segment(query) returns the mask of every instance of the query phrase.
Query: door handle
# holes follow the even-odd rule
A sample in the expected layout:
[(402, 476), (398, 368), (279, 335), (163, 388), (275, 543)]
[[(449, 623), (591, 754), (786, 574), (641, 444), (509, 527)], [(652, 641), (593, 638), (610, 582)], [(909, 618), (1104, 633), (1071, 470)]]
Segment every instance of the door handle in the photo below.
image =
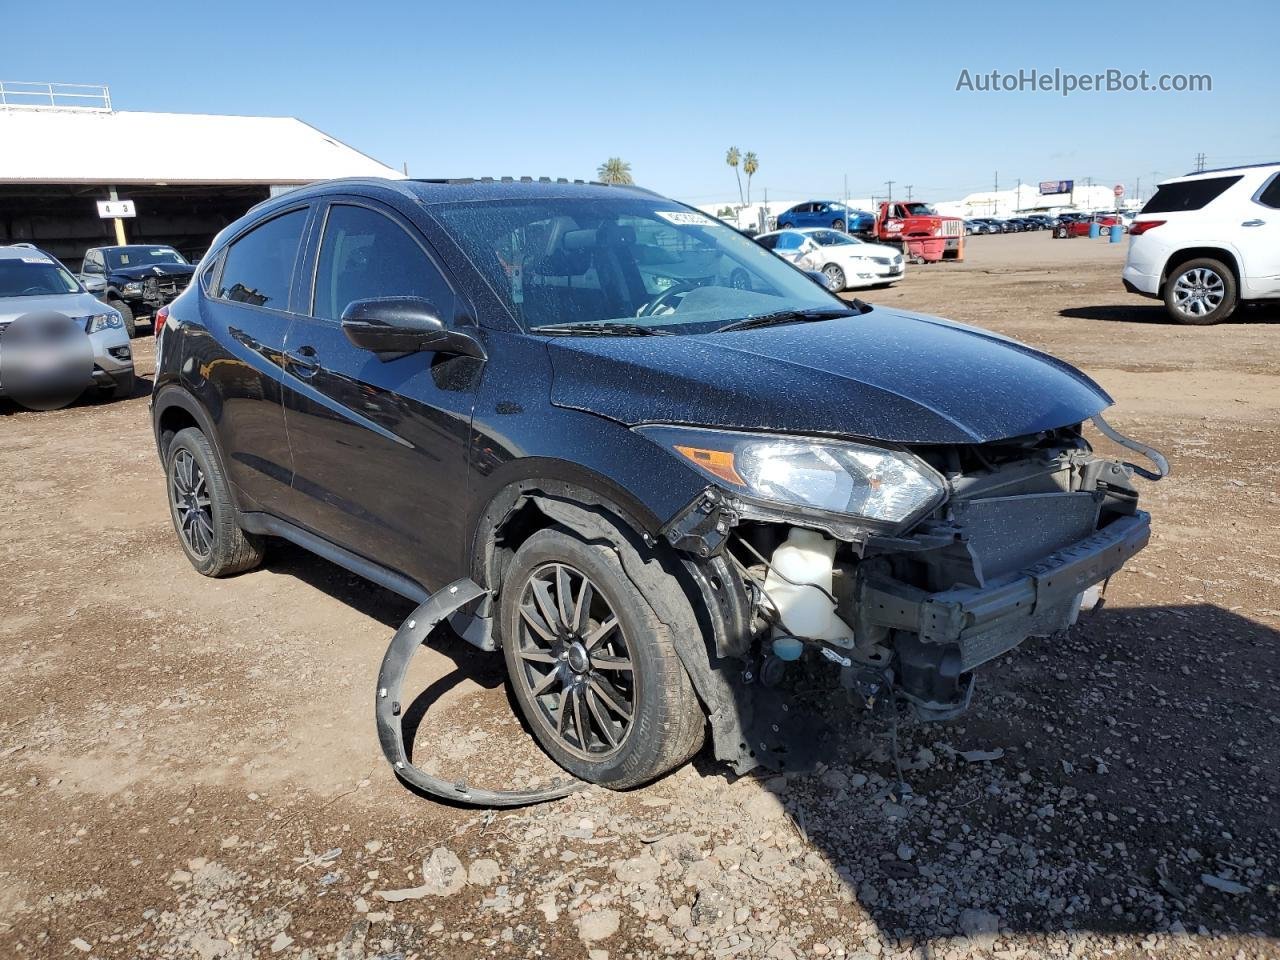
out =
[(314, 347), (304, 346), (299, 348), (296, 353), (287, 351), (283, 354), (285, 361), (291, 366), (297, 368), (297, 372), (300, 376), (307, 377), (313, 376), (320, 368), (317, 352)]
[(1265, 225), (1265, 221), (1261, 219), (1252, 219), (1241, 222), (1241, 227), (1255, 227)]

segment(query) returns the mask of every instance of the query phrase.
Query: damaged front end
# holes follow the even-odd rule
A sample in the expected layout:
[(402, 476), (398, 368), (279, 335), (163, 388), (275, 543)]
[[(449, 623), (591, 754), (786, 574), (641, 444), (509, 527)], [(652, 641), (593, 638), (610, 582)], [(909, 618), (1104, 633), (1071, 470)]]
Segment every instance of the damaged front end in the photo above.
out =
[[(979, 445), (918, 446), (892, 455), (914, 458), (914, 471), (938, 486), (937, 496), (923, 484), (912, 501), (895, 503), (868, 519), (808, 508), (788, 508), (744, 492), (757, 478), (738, 476), (743, 457), (717, 457), (714, 448), (691, 446), (697, 437), (673, 436), (670, 444), (719, 480), (663, 527), (664, 538), (696, 567), (710, 564), (740, 581), (748, 615), (716, 622), (740, 624), (736, 632), (717, 630), (716, 649), (721, 665), (741, 664), (733, 683), (742, 728), (732, 745), (717, 737), (717, 754), (743, 772), (758, 764), (792, 769), (809, 765), (821, 736), (803, 708), (805, 699), (823, 701), (822, 691), (843, 688), (864, 705), (890, 694), (908, 702), (922, 720), (956, 717), (970, 704), (976, 668), (1032, 637), (1056, 634), (1097, 603), (1108, 579), (1150, 540), (1149, 515), (1138, 509), (1134, 472), (1155, 480), (1169, 472), (1163, 456), (1120, 436), (1097, 417), (1102, 433), (1153, 460), (1156, 472), (1095, 455), (1078, 425)], [(869, 469), (867, 504), (891, 498), (891, 485), (917, 482), (893, 463), (876, 462)], [(789, 475), (772, 482), (796, 484)]]

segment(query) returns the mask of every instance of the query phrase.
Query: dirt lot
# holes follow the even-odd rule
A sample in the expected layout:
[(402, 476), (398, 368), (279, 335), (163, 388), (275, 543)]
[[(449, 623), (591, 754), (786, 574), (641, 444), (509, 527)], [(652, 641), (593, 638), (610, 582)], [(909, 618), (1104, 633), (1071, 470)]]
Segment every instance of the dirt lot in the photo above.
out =
[[(974, 238), (967, 263), (912, 268), (901, 286), (866, 298), (992, 328), (1079, 364), (1114, 394), (1113, 424), (1167, 452), (1174, 476), (1143, 491), (1156, 526), (1153, 542), (1111, 585), (1105, 610), (1058, 639), (1032, 641), (983, 670), (973, 711), (959, 722), (902, 729), (914, 797), (896, 803), (883, 730), (852, 715), (827, 769), (809, 777), (733, 779), (707, 758), (646, 789), (620, 795), (594, 790), (542, 808), (495, 814), (435, 805), (401, 788), (379, 755), (371, 712), (375, 673), (386, 642), (410, 605), (290, 546), (274, 547), (263, 569), (225, 581), (203, 580), (188, 567), (170, 527), (144, 397), (38, 414), (0, 407), (0, 821), (0, 957), (582, 957), (962, 957), (1280, 957), (1280, 650), (1280, 466), (1280, 314), (1251, 310), (1229, 325), (1200, 329), (1167, 325), (1158, 304), (1125, 295), (1118, 280), (1124, 247), (1037, 235)], [(509, 712), (497, 661), (459, 644), (424, 652), (418, 678), (443, 695), (428, 717), (418, 754), (479, 781), (488, 762), (535, 777), (546, 765)], [(152, 342), (137, 340), (139, 371), (152, 368)], [(379, 893), (423, 886), (396, 903)]]

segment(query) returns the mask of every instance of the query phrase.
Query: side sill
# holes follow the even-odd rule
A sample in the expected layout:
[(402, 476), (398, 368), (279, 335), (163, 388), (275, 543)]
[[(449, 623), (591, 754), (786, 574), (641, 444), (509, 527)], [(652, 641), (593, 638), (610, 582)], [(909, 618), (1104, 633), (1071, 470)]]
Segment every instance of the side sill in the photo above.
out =
[(239, 525), (248, 533), (277, 536), (289, 541), (348, 570), (357, 575), (419, 604), (423, 603), (432, 595), (425, 588), (411, 579), (342, 548), (319, 536), (270, 514), (255, 511), (239, 513)]

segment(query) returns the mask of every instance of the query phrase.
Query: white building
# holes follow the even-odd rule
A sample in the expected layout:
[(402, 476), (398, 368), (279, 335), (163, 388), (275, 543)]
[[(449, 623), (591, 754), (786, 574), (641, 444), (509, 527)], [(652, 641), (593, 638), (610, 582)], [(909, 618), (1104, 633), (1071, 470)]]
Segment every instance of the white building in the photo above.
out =
[(401, 177), (399, 172), (293, 117), (257, 117), (120, 111), (113, 109), (108, 88), (57, 84), (0, 84), (0, 242), (33, 241), (75, 268), (85, 247), (117, 242), (116, 221), (98, 217), (97, 201), (113, 198), (133, 200), (137, 216), (119, 220), (128, 242), (172, 244), (192, 258), (202, 253), (216, 232), (275, 191), (318, 180), (349, 176)]

